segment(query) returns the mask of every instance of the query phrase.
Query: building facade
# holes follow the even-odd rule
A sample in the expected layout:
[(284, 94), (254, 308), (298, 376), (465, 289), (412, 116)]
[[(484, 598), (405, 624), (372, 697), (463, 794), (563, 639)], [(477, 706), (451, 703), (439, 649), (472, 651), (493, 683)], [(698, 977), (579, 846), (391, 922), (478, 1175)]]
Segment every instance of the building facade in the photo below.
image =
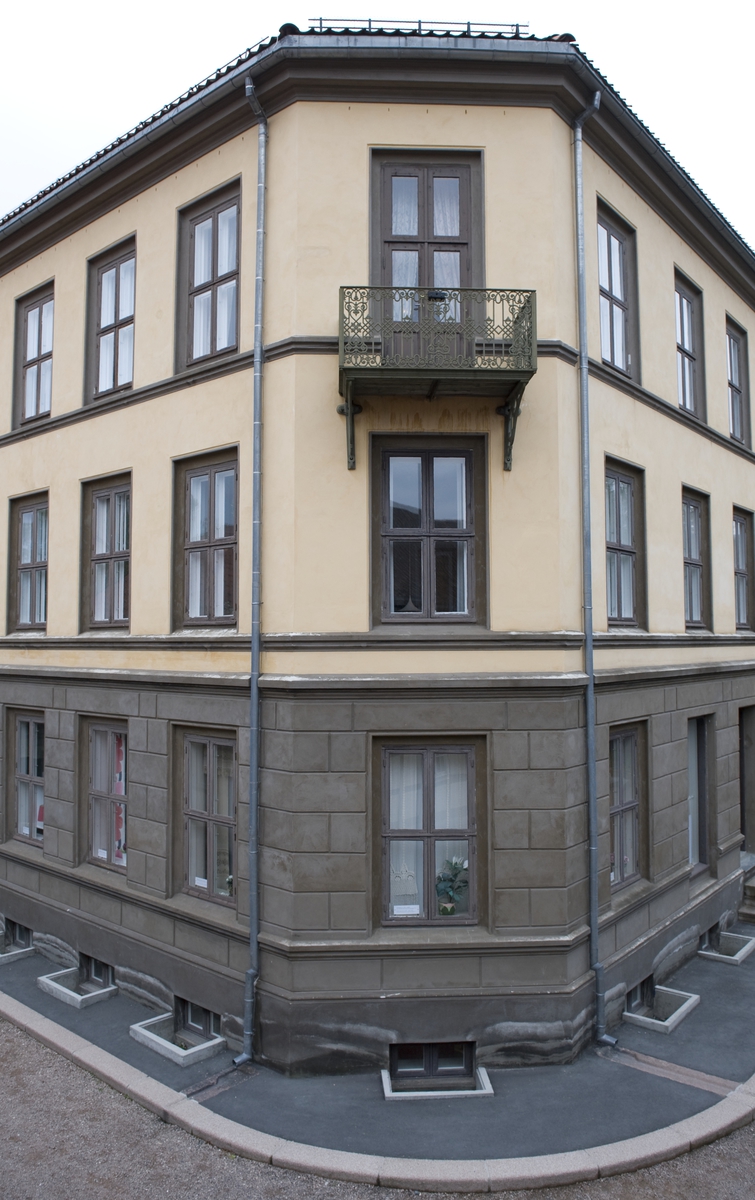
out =
[(628, 990), (663, 979), (736, 912), (755, 839), (752, 748), (755, 707), (754, 456), (751, 444), (748, 331), (755, 326), (755, 256), (568, 38), (283, 29), (5, 219), (0, 225), (0, 474), (7, 510), (0, 531), (8, 584), (0, 598), (0, 692), (3, 757), (0, 814), (0, 903), (8, 938), (29, 936), (61, 963), (91, 958), (113, 966), (121, 986), (154, 1003), (189, 1002), (219, 1016), (232, 1045), (240, 1041), (245, 973), (249, 964), (249, 819), (253, 361), (258, 120), (244, 93), (248, 77), (267, 116), (259, 815), (259, 970), (254, 1049), (261, 1060), (289, 1072), (385, 1067), (391, 1045), (473, 1042), (480, 1063), (568, 1062), (592, 1037), (595, 989), (590, 957), (577, 296), (572, 122), (599, 89), (602, 106), (583, 127), (591, 449), (600, 933), (609, 1023), (618, 1021)]

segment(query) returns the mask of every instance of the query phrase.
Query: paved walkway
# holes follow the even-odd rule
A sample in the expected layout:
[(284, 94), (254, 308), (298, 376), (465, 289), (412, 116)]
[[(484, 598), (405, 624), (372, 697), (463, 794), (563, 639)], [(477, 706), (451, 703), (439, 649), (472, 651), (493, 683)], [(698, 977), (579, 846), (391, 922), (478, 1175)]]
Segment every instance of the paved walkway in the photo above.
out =
[(183, 1070), (133, 1041), (127, 1027), (148, 1015), (143, 1007), (121, 995), (80, 1012), (41, 992), (35, 978), (53, 968), (37, 955), (0, 967), (0, 1012), (168, 1119), (240, 1154), (327, 1175), (424, 1189), (495, 1190), (606, 1175), (673, 1156), (752, 1120), (755, 1109), (755, 1061), (755, 955), (738, 967), (694, 959), (677, 973), (672, 985), (701, 994), (700, 1006), (668, 1037), (623, 1024), (617, 1051), (587, 1050), (574, 1065), (490, 1071), (494, 1097), (386, 1103), (377, 1074), (290, 1080), (264, 1068), (234, 1070), (228, 1053)]

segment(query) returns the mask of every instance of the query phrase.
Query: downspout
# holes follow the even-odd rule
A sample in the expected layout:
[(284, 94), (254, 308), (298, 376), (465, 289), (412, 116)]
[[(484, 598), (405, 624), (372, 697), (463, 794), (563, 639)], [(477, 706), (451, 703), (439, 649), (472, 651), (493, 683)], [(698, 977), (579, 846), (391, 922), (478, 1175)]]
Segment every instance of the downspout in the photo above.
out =
[(245, 79), (245, 94), (258, 121), (258, 155), (253, 372), (253, 463), (252, 486), (252, 578), (249, 791), (249, 839), (248, 858), (249, 892), (250, 964), (245, 977), (243, 1031), (243, 1053), (235, 1059), (236, 1067), (252, 1060), (255, 1014), (256, 983), (259, 975), (259, 917), (258, 838), (260, 728), (259, 680), (260, 670), (260, 603), (261, 525), (261, 447), (262, 425), (264, 258), (266, 178), (268, 123), (257, 97), (251, 77)]
[(595, 979), (595, 1035), (598, 1042), (614, 1045), (616, 1040), (606, 1033), (604, 969), (599, 954), (598, 829), (595, 728), (595, 697), (591, 538), (591, 494), (589, 394), (583, 173), (583, 125), (600, 108), (601, 92), (594, 93), (592, 103), (573, 121), (574, 140), (579, 346), (580, 450), (582, 529), (582, 579), (584, 622), (584, 668), (586, 677), (585, 708), (589, 853), (589, 899), (590, 963)]

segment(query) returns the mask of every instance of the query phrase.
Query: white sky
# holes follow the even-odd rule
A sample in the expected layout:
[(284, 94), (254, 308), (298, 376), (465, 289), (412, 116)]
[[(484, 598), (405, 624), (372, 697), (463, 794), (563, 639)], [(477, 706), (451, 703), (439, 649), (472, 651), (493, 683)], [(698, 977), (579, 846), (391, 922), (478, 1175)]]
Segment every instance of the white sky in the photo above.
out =
[[(318, 12), (300, 0), (271, 0), (259, 9), (244, 0), (226, 0), (208, 6), (205, 0), (130, 0), (129, 4), (107, 5), (100, 0), (36, 0), (35, 5), (5, 5), (0, 44), (0, 214), (8, 211), (242, 51), (291, 20), (304, 29)], [(477, 0), (472, 11), (443, 0), (414, 0), (411, 13), (398, 5), (373, 9), (355, 4), (323, 11), (322, 15), (361, 18), (529, 22), (532, 34), (570, 31), (588, 56), (749, 243), (755, 247), (755, 159), (752, 148), (754, 122), (753, 47), (755, 39), (755, 4), (750, 0), (731, 0), (720, 11), (695, 0), (683, 4), (669, 0), (560, 0), (511, 0), (504, 10), (490, 0)]]

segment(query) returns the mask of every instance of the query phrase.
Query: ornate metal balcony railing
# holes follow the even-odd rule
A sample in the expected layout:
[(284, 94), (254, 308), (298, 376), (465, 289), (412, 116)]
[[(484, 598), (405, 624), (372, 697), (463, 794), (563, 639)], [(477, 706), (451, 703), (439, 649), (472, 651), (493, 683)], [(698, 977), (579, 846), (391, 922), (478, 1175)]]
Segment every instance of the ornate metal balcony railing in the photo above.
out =
[(524, 387), (537, 369), (536, 296), (534, 291), (503, 289), (380, 287), (352, 286), (340, 288), (339, 348), (340, 390), (346, 402), (338, 407), (347, 420), (347, 459), (350, 470), (355, 466), (353, 417), (362, 410), (354, 398), (367, 393), (419, 394), (431, 399), (437, 395), (482, 394), (499, 396), (505, 403), (497, 410), (505, 420), (505, 469), (510, 469), (515, 427)]

